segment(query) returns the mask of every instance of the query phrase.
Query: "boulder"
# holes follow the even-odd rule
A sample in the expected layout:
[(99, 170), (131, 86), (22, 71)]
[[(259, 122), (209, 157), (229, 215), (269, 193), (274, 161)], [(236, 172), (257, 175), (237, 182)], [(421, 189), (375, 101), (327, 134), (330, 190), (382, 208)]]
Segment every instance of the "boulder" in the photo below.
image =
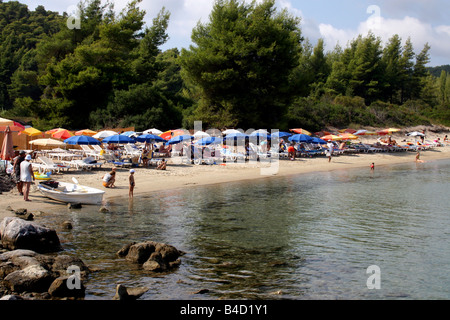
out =
[(146, 270), (154, 272), (161, 272), (169, 270), (178, 266), (181, 262), (178, 258), (185, 253), (170, 245), (151, 241), (145, 241), (147, 242), (135, 243), (126, 244), (122, 249), (117, 252), (118, 256), (134, 263), (142, 264), (142, 267)]
[[(30, 250), (15, 250), (0, 254), (0, 279), (4, 279), (0, 283), (0, 287), (6, 288), (9, 293), (37, 292), (42, 293), (56, 297), (84, 297), (85, 289), (82, 282), (90, 272), (89, 268), (79, 258), (66, 255), (54, 256), (40, 254)], [(68, 279), (75, 285), (67, 286)]]
[(21, 296), (15, 295), (6, 295), (1, 298), (0, 299), (1, 300), (6, 300), (13, 301), (24, 300)]
[(23, 249), (29, 249), (40, 253), (49, 252), (54, 252), (62, 250), (59, 239), (55, 230), (41, 226), (36, 224), (19, 218), (11, 217), (5, 217), (0, 224), (0, 238), (3, 247), (10, 250)]
[(116, 288), (116, 293), (114, 297), (113, 296), (113, 300), (128, 300), (128, 301), (137, 299), (149, 290), (149, 289), (145, 287), (133, 288), (128, 288), (121, 284), (118, 284)]
[(70, 276), (62, 276), (57, 278), (53, 281), (48, 289), (48, 293), (53, 297), (57, 297), (61, 298), (66, 297), (81, 298), (85, 296), (85, 288), (82, 282), (79, 282), (80, 286), (72, 288), (67, 282), (70, 281)]
[(53, 275), (50, 272), (40, 265), (32, 265), (20, 270), (14, 271), (10, 273), (5, 277), (3, 281), (5, 286), (14, 292), (18, 292), (18, 293), (27, 291), (36, 292), (46, 292), (54, 279)]

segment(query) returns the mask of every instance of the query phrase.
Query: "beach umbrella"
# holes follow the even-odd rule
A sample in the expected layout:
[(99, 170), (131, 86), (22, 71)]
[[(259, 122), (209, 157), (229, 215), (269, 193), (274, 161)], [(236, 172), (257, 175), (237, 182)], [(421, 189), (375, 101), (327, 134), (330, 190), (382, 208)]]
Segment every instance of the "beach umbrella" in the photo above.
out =
[(344, 133), (339, 135), (342, 139), (343, 140), (351, 140), (358, 139), (359, 137), (353, 134), (348, 133)]
[(311, 143), (316, 144), (326, 144), (328, 143), (324, 140), (316, 137), (313, 137)]
[(98, 133), (96, 132), (98, 131), (94, 131), (89, 129), (82, 129), (84, 130), (80, 130), (76, 132), (75, 131), (75, 135), (79, 135), (92, 136)]
[(129, 137), (123, 135), (117, 134), (115, 135), (109, 136), (103, 139), (103, 143), (122, 144), (134, 143), (135, 141), (135, 140)]
[(400, 131), (400, 129), (390, 128), (388, 129), (387, 129), (380, 131), (377, 132), (378, 135), (386, 135), (394, 133)]
[(136, 141), (141, 142), (153, 142), (151, 141), (160, 142), (166, 142), (166, 140), (156, 135), (152, 134), (145, 134), (138, 136), (136, 139)]
[(194, 138), (196, 139), (200, 139), (208, 137), (209, 137), (211, 136), (207, 133), (203, 131), (198, 131), (194, 133)]
[(357, 130), (351, 129), (347, 128), (349, 129), (341, 129), (337, 131), (340, 133), (348, 133), (353, 134), (357, 132)]
[(18, 135), (25, 134), (32, 137), (35, 136), (41, 135), (45, 134), (41, 131), (32, 127), (29, 127), (24, 130), (18, 133)]
[(235, 140), (248, 138), (249, 136), (243, 133), (239, 132), (234, 132), (236, 133), (231, 133), (227, 135), (222, 139), (226, 140)]
[(196, 142), (197, 145), (202, 145), (200, 146), (215, 144), (219, 144), (223, 142), (223, 139), (218, 137), (205, 137)]
[(287, 132), (279, 132), (281, 131), (273, 133), (270, 135), (272, 139), (274, 139), (288, 137), (292, 136), (292, 134)]
[(424, 134), (420, 132), (414, 131), (416, 132), (411, 132), (406, 134), (406, 136), (417, 137), (417, 136), (424, 137), (425, 137), (425, 134)]
[(228, 129), (226, 130), (225, 130), (221, 133), (224, 135), (234, 134), (238, 133), (242, 133), (241, 131), (234, 129)]
[(308, 135), (304, 134), (297, 134), (288, 138), (289, 141), (297, 143), (303, 142), (307, 143), (312, 142), (313, 138)]
[(60, 128), (54, 131), (48, 131), (45, 133), (50, 134), (51, 134), (52, 138), (62, 139), (66, 139), (72, 137), (73, 135), (73, 133), (66, 129)]
[(155, 128), (151, 128), (153, 129), (148, 129), (144, 131), (143, 130), (143, 134), (148, 134), (159, 135), (163, 133), (162, 131)]
[(30, 144), (37, 146), (64, 146), (65, 144), (64, 142), (57, 140), (48, 138), (46, 139), (38, 139), (30, 141), (29, 144)]
[(297, 129), (291, 129), (289, 130), (297, 134), (304, 134), (310, 136), (311, 136), (311, 133), (308, 131), (304, 129), (300, 128), (295, 128)]
[(8, 125), (5, 130), (5, 133), (1, 151), (1, 159), (4, 160), (11, 160), (15, 157), (15, 152), (13, 147), (13, 143), (11, 131)]
[(64, 140), (64, 143), (71, 145), (96, 145), (101, 144), (101, 142), (94, 138), (90, 136), (80, 135), (78, 136), (76, 135)]
[(376, 134), (378, 133), (371, 131), (365, 130), (361, 129), (363, 130), (358, 130), (358, 131), (354, 133), (354, 135), (359, 136), (378, 135)]
[(317, 136), (322, 137), (327, 135), (331, 135), (333, 133), (326, 131), (321, 131), (313, 133)]
[(334, 135), (330, 134), (332, 135), (327, 135), (320, 138), (326, 141), (338, 141), (342, 140), (342, 138), (338, 136)]
[(92, 136), (97, 139), (103, 139), (112, 136), (117, 135), (118, 133), (114, 131), (108, 130), (104, 130), (99, 132)]
[(5, 132), (8, 126), (11, 132), (23, 131), (25, 128), (23, 125), (13, 120), (2, 118), (0, 118), (0, 131)]
[(181, 129), (177, 129), (173, 130), (170, 130), (166, 131), (159, 135), (159, 136), (168, 141), (172, 138), (176, 137), (177, 136), (184, 135), (188, 135), (189, 133), (188, 131)]
[(139, 136), (139, 134), (137, 132), (133, 131), (126, 131), (128, 132), (124, 132), (120, 134), (128, 137), (133, 137), (131, 138)]
[(190, 135), (181, 135), (174, 137), (167, 142), (167, 144), (176, 144), (185, 141), (190, 141), (194, 139), (194, 137)]

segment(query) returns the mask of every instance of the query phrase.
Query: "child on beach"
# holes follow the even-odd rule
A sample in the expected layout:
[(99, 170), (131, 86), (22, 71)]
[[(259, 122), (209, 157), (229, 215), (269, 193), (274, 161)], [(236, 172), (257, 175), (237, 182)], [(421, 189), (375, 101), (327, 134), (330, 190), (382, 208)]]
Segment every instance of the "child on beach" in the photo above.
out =
[(133, 198), (133, 194), (135, 183), (134, 176), (135, 170), (133, 169), (130, 170), (129, 183), (129, 198)]
[(373, 171), (375, 167), (374, 163), (373, 162), (370, 166), (371, 170)]

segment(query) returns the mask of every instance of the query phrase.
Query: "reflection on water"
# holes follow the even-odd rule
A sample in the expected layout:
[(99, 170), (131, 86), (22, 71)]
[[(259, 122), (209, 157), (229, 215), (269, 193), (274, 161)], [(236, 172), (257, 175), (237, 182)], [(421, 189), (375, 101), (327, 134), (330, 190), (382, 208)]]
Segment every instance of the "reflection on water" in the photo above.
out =
[[(152, 289), (141, 298), (148, 299), (400, 299), (450, 299), (450, 256), (447, 246), (450, 240), (448, 186), (450, 161), (437, 161), (419, 165), (409, 164), (377, 167), (375, 172), (365, 169), (338, 171), (183, 189), (138, 197), (130, 204), (126, 198), (108, 203), (111, 213), (99, 213), (96, 207), (86, 207), (80, 210), (42, 217), (45, 223), (57, 229), (66, 252), (77, 255), (96, 270), (87, 283), (87, 299), (110, 299), (114, 294), (116, 284), (122, 283), (128, 286), (146, 286)], [(168, 243), (185, 252), (180, 268), (168, 274), (152, 275), (136, 266), (116, 257), (116, 253), (125, 243), (150, 240)], [(367, 277), (366, 270), (371, 264), (381, 267), (381, 290), (369, 290), (366, 285)], [(70, 219), (74, 227), (72, 231), (61, 230), (61, 222)], [(202, 295), (192, 294), (201, 289), (208, 289), (209, 293)]]

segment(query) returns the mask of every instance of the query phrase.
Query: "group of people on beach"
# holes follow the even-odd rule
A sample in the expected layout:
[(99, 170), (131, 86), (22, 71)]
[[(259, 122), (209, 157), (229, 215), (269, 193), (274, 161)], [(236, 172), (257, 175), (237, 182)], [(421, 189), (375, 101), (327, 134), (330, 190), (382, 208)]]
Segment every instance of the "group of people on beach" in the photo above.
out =
[[(113, 167), (110, 172), (106, 173), (102, 178), (102, 183), (105, 188), (115, 188), (116, 175), (117, 169), (116, 167)], [(129, 173), (128, 181), (129, 183), (129, 198), (133, 198), (135, 184), (135, 180), (134, 178), (135, 170), (130, 168)], [(159, 170), (166, 170), (166, 167), (167, 163), (165, 159), (162, 159), (158, 165), (156, 169)]]

